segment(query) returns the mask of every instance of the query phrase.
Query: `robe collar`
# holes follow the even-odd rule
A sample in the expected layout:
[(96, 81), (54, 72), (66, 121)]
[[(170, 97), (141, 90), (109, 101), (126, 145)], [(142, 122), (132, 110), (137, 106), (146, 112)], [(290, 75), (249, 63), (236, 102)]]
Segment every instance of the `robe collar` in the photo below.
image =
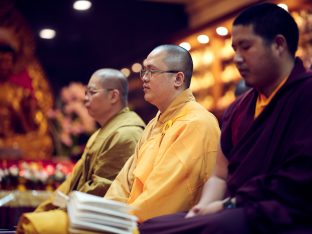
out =
[[(159, 123), (163, 124), (169, 121), (174, 118), (176, 118), (177, 114), (180, 115), (180, 114), (178, 114), (181, 110), (185, 103), (192, 101), (195, 101), (195, 98), (192, 93), (190, 89), (186, 89), (177, 96), (163, 113), (159, 113), (161, 112), (159, 110), (155, 118), (157, 119)], [(182, 112), (181, 114), (184, 115)]]

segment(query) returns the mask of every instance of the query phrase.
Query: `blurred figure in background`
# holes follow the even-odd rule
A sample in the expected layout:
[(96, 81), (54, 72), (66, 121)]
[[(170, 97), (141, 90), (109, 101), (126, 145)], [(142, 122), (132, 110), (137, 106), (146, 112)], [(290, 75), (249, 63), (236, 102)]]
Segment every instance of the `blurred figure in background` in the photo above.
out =
[(63, 156), (70, 157), (71, 160), (75, 162), (79, 159), (84, 150), (85, 144), (90, 136), (96, 129), (96, 122), (89, 114), (84, 105), (84, 99), (85, 85), (78, 82), (72, 82), (67, 86), (63, 87), (60, 92), (59, 98), (56, 102), (55, 108), (48, 111), (49, 123), (54, 142), (54, 154), (58, 156)]
[(250, 89), (250, 87), (248, 87), (243, 79), (241, 79), (237, 84), (235, 88), (235, 97), (237, 97), (244, 93)]

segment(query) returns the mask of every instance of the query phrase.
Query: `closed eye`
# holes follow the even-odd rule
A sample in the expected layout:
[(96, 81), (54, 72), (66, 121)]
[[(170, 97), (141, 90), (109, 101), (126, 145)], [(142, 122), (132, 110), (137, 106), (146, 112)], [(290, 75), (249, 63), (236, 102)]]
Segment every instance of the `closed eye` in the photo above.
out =
[(247, 50), (252, 46), (249, 44), (244, 44), (240, 46), (242, 50)]

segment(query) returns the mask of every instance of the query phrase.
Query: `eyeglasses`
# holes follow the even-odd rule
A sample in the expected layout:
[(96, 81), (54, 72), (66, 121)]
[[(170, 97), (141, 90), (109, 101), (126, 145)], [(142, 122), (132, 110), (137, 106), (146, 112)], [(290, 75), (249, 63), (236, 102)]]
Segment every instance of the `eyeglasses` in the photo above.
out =
[(158, 73), (177, 73), (180, 71), (172, 70), (164, 71), (160, 70), (156, 70), (142, 69), (140, 72), (140, 76), (141, 80), (143, 80), (144, 76), (148, 76), (147, 77), (149, 80), (153, 74)]
[(102, 90), (110, 91), (115, 89), (102, 88), (98, 89), (94, 89), (86, 88), (85, 92), (85, 96), (89, 96), (89, 97), (94, 95)]

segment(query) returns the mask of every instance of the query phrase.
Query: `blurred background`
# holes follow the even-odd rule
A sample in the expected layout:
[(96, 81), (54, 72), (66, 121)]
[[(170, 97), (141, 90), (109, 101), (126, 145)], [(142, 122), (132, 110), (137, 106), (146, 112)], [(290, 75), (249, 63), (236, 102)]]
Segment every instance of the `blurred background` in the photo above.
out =
[(236, 14), (247, 6), (261, 2), (273, 2), (288, 10), (294, 17), (300, 28), (300, 45), (297, 53), (304, 61), (306, 68), (312, 65), (312, 0), (274, 0), (270, 1), (250, 0), (140, 0), (65, 0), (0, 0), (0, 7), (0, 165), (0, 190), (53, 190), (66, 176), (71, 170), (73, 163), (80, 157), (87, 139), (97, 126), (87, 114), (83, 105), (84, 87), (94, 71), (100, 68), (109, 67), (121, 70), (129, 78), (129, 105), (147, 122), (155, 115), (156, 109), (144, 101), (139, 73), (144, 59), (153, 48), (161, 44), (168, 43), (180, 45), (189, 50), (194, 60), (194, 73), (191, 88), (198, 102), (215, 114), (220, 122), (224, 109), (241, 93), (247, 89), (237, 71), (232, 61), (234, 53), (231, 47), (231, 24)]
[[(120, 69), (129, 77), (130, 87), (130, 105), (135, 110), (148, 122), (154, 114), (156, 109), (145, 103), (138, 74), (143, 60), (146, 56), (155, 46), (165, 43), (181, 44), (190, 49), (195, 63), (195, 70), (192, 88), (200, 102), (208, 109), (220, 117), (224, 109), (233, 99), (235, 95), (233, 90), (240, 78), (231, 60), (233, 55), (230, 38), (231, 23), (233, 18), (240, 10), (249, 5), (265, 1), (247, 0), (240, 0), (236, 1), (226, 0), (215, 1), (209, 0), (93, 0), (86, 1), (62, 0), (3, 0), (11, 3), (16, 10), (20, 12), (31, 32), (34, 42), (25, 46), (32, 46), (36, 57), (42, 66), (52, 93), (55, 98), (59, 96), (63, 87), (68, 85), (72, 82), (79, 82), (86, 84), (92, 73), (97, 69), (104, 67), (110, 67)], [(295, 17), (301, 29), (301, 46), (298, 54), (304, 58), (307, 66), (311, 63), (311, 1), (305, 0), (291, 1), (287, 0), (269, 1), (283, 5), (290, 10)], [(45, 29), (54, 31), (41, 31)]]

